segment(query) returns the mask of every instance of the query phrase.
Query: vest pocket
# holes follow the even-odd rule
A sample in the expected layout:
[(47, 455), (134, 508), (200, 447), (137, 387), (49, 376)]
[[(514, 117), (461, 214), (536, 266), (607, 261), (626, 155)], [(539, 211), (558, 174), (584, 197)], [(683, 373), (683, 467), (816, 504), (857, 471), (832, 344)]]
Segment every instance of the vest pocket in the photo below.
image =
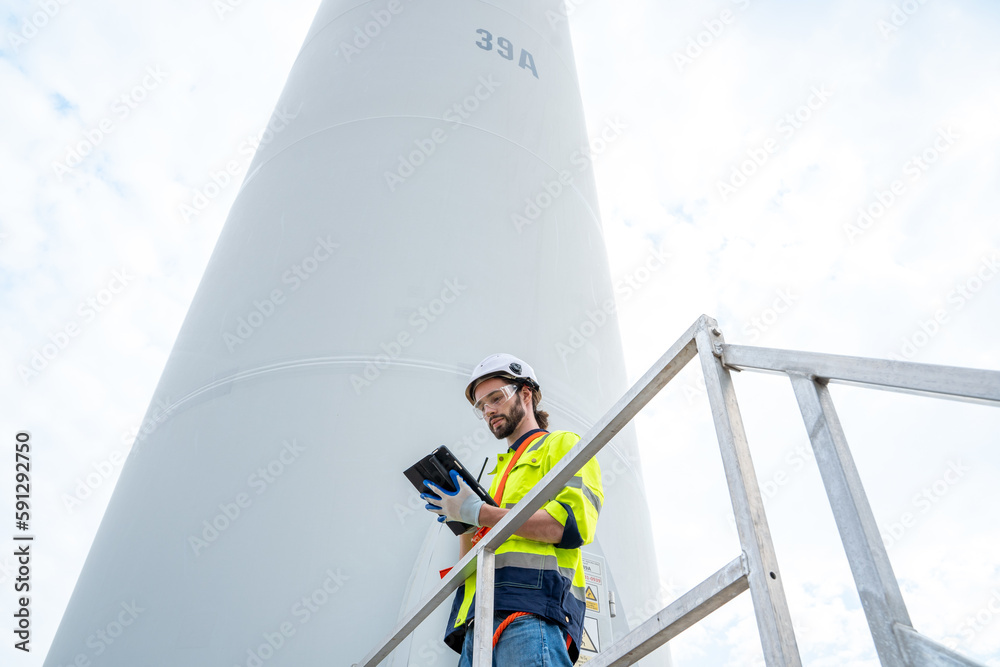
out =
[(521, 500), (545, 474), (541, 470), (541, 461), (537, 458), (532, 462), (527, 452), (509, 474), (505, 488), (503, 502), (505, 507), (510, 503), (515, 503)]
[(505, 586), (532, 589), (541, 589), (543, 570), (531, 568), (504, 567), (497, 570), (495, 574), (495, 587)]

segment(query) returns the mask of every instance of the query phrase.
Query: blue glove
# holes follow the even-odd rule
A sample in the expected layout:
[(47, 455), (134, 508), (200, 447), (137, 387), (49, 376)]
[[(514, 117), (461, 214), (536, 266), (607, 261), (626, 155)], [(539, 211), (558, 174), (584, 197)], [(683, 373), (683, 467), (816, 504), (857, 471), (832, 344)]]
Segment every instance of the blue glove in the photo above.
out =
[(480, 510), (484, 502), (472, 490), (457, 471), (451, 471), (451, 479), (457, 490), (453, 492), (446, 491), (429, 480), (424, 480), (424, 485), (433, 492), (420, 495), (428, 504), (424, 507), (433, 513), (439, 515), (438, 522), (455, 521), (473, 525), (479, 525), (478, 521)]

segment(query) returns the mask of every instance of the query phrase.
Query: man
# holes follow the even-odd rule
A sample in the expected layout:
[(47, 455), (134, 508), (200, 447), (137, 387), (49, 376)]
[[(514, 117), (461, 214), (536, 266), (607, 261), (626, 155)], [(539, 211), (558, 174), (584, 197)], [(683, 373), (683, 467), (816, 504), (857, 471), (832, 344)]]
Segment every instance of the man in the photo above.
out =
[[(497, 549), (495, 564), (494, 662), (499, 667), (571, 667), (578, 657), (585, 609), (581, 546), (592, 542), (603, 499), (600, 466), (593, 458), (552, 499), (526, 521), (517, 532)], [(465, 393), (477, 417), (485, 419), (496, 439), (507, 439), (508, 451), (500, 454), (489, 493), (499, 506), (486, 505), (457, 474), (452, 476), (458, 490), (452, 494), (429, 482), (424, 482), (434, 494), (421, 494), (428, 502), (427, 509), (439, 515), (438, 521), (456, 520), (482, 527), (460, 536), (460, 558), (511, 510), (580, 439), (577, 434), (566, 431), (547, 432), (548, 413), (538, 410), (542, 392), (531, 366), (508, 354), (493, 354), (482, 361), (473, 372)], [(475, 578), (474, 574), (457, 590), (444, 642), (461, 654), (460, 667), (472, 666)]]

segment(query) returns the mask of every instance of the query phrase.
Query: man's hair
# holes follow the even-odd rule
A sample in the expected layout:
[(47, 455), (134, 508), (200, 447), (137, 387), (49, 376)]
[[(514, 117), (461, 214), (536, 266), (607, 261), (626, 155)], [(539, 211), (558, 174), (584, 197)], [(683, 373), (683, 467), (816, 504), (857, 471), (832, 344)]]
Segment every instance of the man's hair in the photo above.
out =
[(528, 386), (531, 390), (533, 415), (539, 427), (539, 428), (547, 430), (549, 417), (548, 413), (537, 408), (540, 396), (540, 391), (529, 386), (527, 383), (522, 382), (518, 384), (518, 392), (523, 387)]

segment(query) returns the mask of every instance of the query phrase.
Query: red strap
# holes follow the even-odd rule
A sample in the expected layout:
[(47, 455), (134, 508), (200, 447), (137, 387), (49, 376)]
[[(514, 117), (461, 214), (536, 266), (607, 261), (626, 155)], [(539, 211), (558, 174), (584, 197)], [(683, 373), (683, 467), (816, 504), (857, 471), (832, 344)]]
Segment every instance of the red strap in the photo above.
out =
[(500, 624), (493, 635), (492, 646), (495, 649), (502, 633), (512, 621), (519, 617), (532, 615), (531, 613), (525, 612), (513, 612), (502, 622)]
[(532, 442), (545, 434), (543, 431), (539, 431), (526, 438), (510, 461), (502, 476), (498, 485), (494, 500), (499, 507), (502, 507), (502, 500), (508, 476), (518, 461), (522, 454), (526, 451)]
[[(508, 464), (502, 476), (498, 485), (494, 500), (498, 507), (502, 507), (502, 500), (508, 476), (523, 453), (527, 450), (531, 443), (540, 437), (548, 433), (545, 431), (539, 431), (528, 437), (520, 446)], [(471, 544), (474, 546), (489, 532), (490, 528), (483, 525), (477, 530), (472, 539)]]
[[(496, 630), (493, 636), (492, 643), (494, 650), (503, 632), (511, 622), (520, 617), (534, 615), (528, 612), (513, 612), (502, 621)], [(572, 644), (572, 639), (567, 632), (566, 639), (566, 647), (568, 652)]]
[(473, 536), (471, 542), (472, 546), (474, 546), (489, 532), (490, 528), (486, 526), (481, 526), (476, 532)]
[[(508, 476), (521, 456), (528, 448), (532, 442), (548, 432), (540, 431), (526, 438), (508, 464), (500, 480), (494, 499), (498, 506), (502, 507), (502, 500)], [(513, 612), (502, 621), (493, 635), (492, 646), (495, 648), (503, 632), (511, 622), (520, 617), (534, 615), (528, 612)], [(477, 530), (472, 539), (472, 546), (479, 542), (489, 531), (490, 527), (482, 526)], [(568, 651), (572, 643), (572, 639), (567, 632), (566, 641)], [(442, 578), (448, 570), (442, 570), (440, 574)]]

